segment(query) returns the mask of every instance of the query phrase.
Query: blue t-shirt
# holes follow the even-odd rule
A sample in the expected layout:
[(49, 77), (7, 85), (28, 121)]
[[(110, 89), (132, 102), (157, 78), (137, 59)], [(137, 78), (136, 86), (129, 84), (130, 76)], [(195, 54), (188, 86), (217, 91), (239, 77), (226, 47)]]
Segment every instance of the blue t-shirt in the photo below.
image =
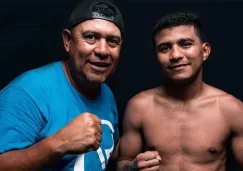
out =
[(89, 100), (76, 91), (68, 80), (63, 70), (61, 62), (55, 62), (45, 66), (26, 72), (15, 79), (0, 92), (0, 153), (1, 153), (11, 150), (24, 149), (45, 138), (55, 133), (66, 125), (78, 115), (85, 112), (89, 112), (98, 116), (102, 122), (102, 141), (98, 150), (78, 155), (66, 155), (57, 162), (53, 164), (52, 168), (47, 168), (47, 170), (73, 171), (99, 171), (104, 170), (113, 151), (115, 145), (118, 139), (118, 120), (116, 104), (113, 94), (106, 84), (101, 84), (101, 90), (98, 97), (93, 100)]

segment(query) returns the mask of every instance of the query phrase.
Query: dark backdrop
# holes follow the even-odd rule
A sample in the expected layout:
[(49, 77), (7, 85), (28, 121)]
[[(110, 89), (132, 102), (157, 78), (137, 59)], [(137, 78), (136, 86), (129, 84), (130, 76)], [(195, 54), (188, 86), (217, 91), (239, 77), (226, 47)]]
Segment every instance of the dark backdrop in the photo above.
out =
[[(212, 52), (210, 57), (204, 65), (204, 73), (203, 78), (205, 82), (232, 94), (241, 100), (243, 99), (243, 84), (241, 79), (243, 58), (242, 51), (243, 30), (242, 17), (243, 13), (242, 9), (243, 5), (243, 1), (193, 0), (172, 0), (168, 1), (162, 0), (114, 0), (118, 5), (122, 11), (125, 24), (125, 38), (118, 68), (116, 72), (107, 82), (112, 89), (116, 97), (120, 122), (122, 119), (125, 106), (128, 100), (137, 93), (143, 90), (159, 85), (163, 80), (159, 66), (157, 63), (151, 40), (151, 30), (157, 20), (165, 13), (184, 10), (196, 12), (200, 14), (207, 33), (207, 37), (212, 47)], [(43, 0), (39, 1), (27, 0), (0, 0), (0, 41), (0, 88), (2, 88), (14, 78), (21, 73), (27, 70), (41, 66), (50, 62), (62, 59), (64, 52), (62, 44), (61, 33), (72, 10), (80, 0)], [(231, 171), (237, 170), (232, 160), (229, 160)], [(112, 166), (109, 170), (115, 170)], [(232, 159), (230, 154), (228, 154), (230, 159)]]

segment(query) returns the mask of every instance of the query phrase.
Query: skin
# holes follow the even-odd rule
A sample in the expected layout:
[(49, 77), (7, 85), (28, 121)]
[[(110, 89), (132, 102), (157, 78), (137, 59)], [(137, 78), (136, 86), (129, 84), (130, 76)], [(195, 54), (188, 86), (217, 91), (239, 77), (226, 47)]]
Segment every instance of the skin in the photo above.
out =
[(208, 57), (210, 53), (210, 47), (208, 43), (203, 43), (199, 38), (193, 26), (182, 25), (161, 30), (155, 37), (157, 57), (163, 72), (167, 79), (167, 84), (142, 92), (132, 98), (129, 102), (126, 108), (123, 124), (123, 134), (120, 140), (120, 146), (119, 150), (120, 154), (119, 161), (117, 165), (119, 171), (124, 170), (130, 170), (153, 171), (157, 170), (164, 171), (225, 171), (226, 167), (226, 142), (231, 141), (232, 145), (233, 156), (243, 169), (243, 107), (241, 102), (234, 97), (220, 90), (206, 84), (202, 80), (202, 64)]
[[(62, 63), (65, 72), (68, 79), (75, 88), (86, 97), (92, 99), (99, 93), (100, 84), (114, 71), (117, 65), (121, 46), (121, 33), (118, 27), (108, 21), (100, 19), (93, 19), (82, 22), (70, 30), (65, 29), (63, 32), (63, 40), (65, 49), (68, 55), (68, 59)], [(97, 150), (102, 139), (101, 120), (94, 114), (85, 112), (79, 115), (70, 122), (70, 123), (54, 134), (34, 144), (28, 148), (20, 150), (14, 150), (0, 154), (0, 170), (16, 171), (43, 170), (43, 168), (50, 165), (67, 154), (80, 154), (95, 150)]]
[(66, 29), (63, 32), (63, 38), (64, 46), (66, 51), (69, 55), (69, 60), (62, 62), (67, 75), (74, 87), (80, 91), (83, 94), (90, 98), (94, 98), (99, 91), (99, 87), (101, 83), (105, 81), (107, 77), (113, 73), (117, 66), (121, 47), (121, 33), (118, 27), (114, 24), (108, 21), (100, 19), (95, 19), (91, 20), (87, 20), (73, 28), (71, 31)]

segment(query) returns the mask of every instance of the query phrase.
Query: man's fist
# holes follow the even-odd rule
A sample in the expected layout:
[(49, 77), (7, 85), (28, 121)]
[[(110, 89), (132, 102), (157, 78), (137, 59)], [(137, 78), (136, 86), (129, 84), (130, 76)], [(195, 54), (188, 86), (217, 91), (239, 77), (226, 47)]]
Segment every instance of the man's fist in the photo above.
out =
[(133, 170), (146, 171), (158, 171), (159, 169), (159, 163), (161, 159), (161, 157), (160, 157), (158, 152), (156, 151), (146, 151), (148, 152), (138, 154), (136, 158), (133, 162)]
[(60, 150), (68, 154), (68, 153), (79, 154), (94, 150), (96, 150), (100, 147), (100, 143), (102, 139), (102, 134), (101, 121), (96, 115), (86, 112), (79, 115), (75, 118), (68, 124), (55, 134), (54, 137), (58, 140), (61, 145), (59, 146), (63, 149)]

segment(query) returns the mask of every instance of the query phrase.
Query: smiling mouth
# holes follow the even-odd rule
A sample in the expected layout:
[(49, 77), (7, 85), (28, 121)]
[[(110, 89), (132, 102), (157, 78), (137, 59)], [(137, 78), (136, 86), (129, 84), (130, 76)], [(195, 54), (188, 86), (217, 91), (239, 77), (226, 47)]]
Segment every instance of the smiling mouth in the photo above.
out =
[(189, 64), (179, 64), (177, 65), (172, 65), (167, 68), (171, 69), (179, 69), (183, 68)]
[(90, 62), (88, 63), (97, 67), (107, 67), (111, 65), (111, 63), (103, 62)]
[(102, 62), (89, 62), (90, 67), (91, 65), (92, 70), (99, 72), (105, 72), (107, 69), (111, 64), (112, 63)]

